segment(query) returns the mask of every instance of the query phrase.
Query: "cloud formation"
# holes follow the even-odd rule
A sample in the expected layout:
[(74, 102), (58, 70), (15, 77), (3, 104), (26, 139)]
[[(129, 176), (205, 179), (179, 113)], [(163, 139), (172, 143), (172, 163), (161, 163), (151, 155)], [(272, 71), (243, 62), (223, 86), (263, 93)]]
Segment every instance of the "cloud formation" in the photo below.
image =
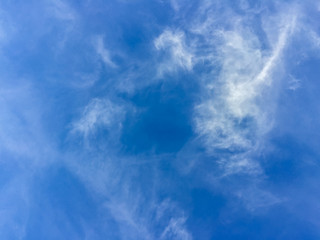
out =
[(81, 134), (85, 137), (89, 136), (90, 134), (94, 134), (98, 127), (115, 128), (121, 128), (121, 119), (123, 119), (124, 111), (122, 107), (117, 105), (106, 99), (100, 99), (96, 98), (92, 100), (85, 108), (80, 119), (73, 124), (72, 132), (77, 132)]
[(96, 38), (95, 45), (96, 50), (98, 54), (101, 58), (105, 65), (110, 67), (115, 68), (116, 66), (116, 65), (111, 59), (109, 51), (105, 48), (103, 41), (103, 37), (101, 36), (100, 36)]
[(155, 39), (154, 44), (157, 50), (162, 50), (166, 51), (169, 56), (168, 60), (159, 65), (159, 71), (161, 76), (165, 72), (177, 71), (177, 68), (181, 68), (187, 70), (192, 70), (193, 64), (193, 54), (189, 51), (185, 42), (185, 34), (181, 31), (174, 31), (167, 29), (161, 35)]
[[(281, 81), (281, 76), (276, 76), (274, 73), (281, 64), (282, 53), (287, 45), (295, 27), (295, 16), (291, 15), (285, 18), (278, 17), (278, 32), (272, 32), (272, 39), (269, 39), (271, 47), (264, 48), (261, 41), (255, 33), (240, 22), (236, 22), (232, 30), (218, 30), (214, 35), (219, 38), (219, 44), (217, 47), (217, 61), (221, 66), (219, 73), (212, 76), (212, 80), (205, 85), (207, 97), (196, 108), (196, 128), (199, 134), (205, 137), (206, 146), (214, 152), (217, 149), (224, 149), (230, 151), (251, 152), (258, 149), (265, 134), (269, 132), (272, 127), (273, 121), (273, 113), (272, 106), (277, 96), (276, 90), (273, 94), (274, 81)], [(239, 169), (234, 171), (237, 172), (243, 165), (239, 163), (246, 161), (245, 159), (240, 159), (238, 164), (230, 163), (233, 166), (239, 165)], [(270, 29), (263, 29), (268, 36)], [(201, 34), (205, 37), (210, 37), (205, 32)], [(273, 34), (278, 34), (277, 38)]]
[(178, 0), (162, 1), (71, 1), (49, 0), (41, 4), (4, 2), (0, 6), (0, 34), (0, 89), (0, 236), (4, 239), (33, 239), (49, 237), (56, 239), (179, 239), (183, 240), (240, 238), (249, 239), (282, 237), (288, 239), (309, 234), (319, 235), (319, 228), (316, 184), (318, 180), (318, 133), (317, 82), (319, 59), (312, 51), (319, 48), (319, 33), (316, 18), (308, 16), (306, 3), (282, 3), (275, 1), (201, 1), (187, 2)]

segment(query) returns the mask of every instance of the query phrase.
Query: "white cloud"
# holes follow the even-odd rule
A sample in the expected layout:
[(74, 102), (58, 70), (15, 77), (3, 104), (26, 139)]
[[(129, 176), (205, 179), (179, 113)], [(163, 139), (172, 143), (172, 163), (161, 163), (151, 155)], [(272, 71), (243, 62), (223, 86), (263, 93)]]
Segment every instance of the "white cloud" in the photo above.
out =
[(276, 204), (283, 202), (283, 199), (280, 198), (271, 193), (271, 192), (263, 190), (260, 188), (256, 186), (251, 186), (246, 189), (242, 189), (237, 191), (236, 194), (237, 197), (242, 200), (243, 203), (247, 210), (251, 211), (253, 213), (266, 208), (271, 207)]
[[(284, 53), (290, 42), (293, 35), (297, 32), (300, 19), (298, 9), (289, 10), (284, 13), (280, 11), (273, 15), (269, 13), (260, 13), (262, 25), (256, 25), (248, 16), (241, 16), (234, 13), (215, 12), (214, 4), (207, 1), (199, 9), (198, 17), (191, 21), (189, 31), (193, 32), (192, 39), (188, 39), (192, 48), (194, 65), (202, 63), (207, 70), (205, 74), (200, 74), (199, 81), (202, 86), (202, 98), (194, 110), (194, 126), (205, 146), (208, 154), (216, 159), (212, 164), (218, 171), (209, 166), (213, 173), (204, 173), (205, 177), (213, 187), (221, 186), (221, 180), (226, 178), (232, 182), (232, 176), (248, 177), (250, 181), (241, 185), (237, 191), (231, 186), (224, 185), (223, 187), (227, 195), (236, 196), (248, 210), (252, 212), (277, 204), (282, 201), (272, 193), (260, 187), (265, 178), (264, 170), (259, 161), (267, 142), (267, 135), (273, 127), (275, 107), (277, 99), (279, 83), (282, 79), (281, 71), (285, 65), (286, 57)], [(191, 165), (197, 172), (197, 163), (194, 160)], [(255, 31), (252, 25), (261, 29)], [(198, 164), (202, 168), (206, 163)], [(209, 176), (214, 173), (214, 177)], [(224, 21), (225, 25), (220, 21)]]
[(146, 202), (139, 191), (137, 193), (135, 186), (133, 186), (132, 175), (135, 170), (131, 169), (131, 172), (126, 172), (122, 164), (126, 160), (112, 156), (112, 158), (106, 160), (105, 155), (102, 160), (96, 157), (90, 163), (86, 162), (86, 164), (79, 164), (79, 157), (77, 160), (69, 162), (71, 168), (86, 185), (88, 190), (93, 196), (98, 194), (100, 199), (105, 199), (100, 213), (110, 215), (117, 225), (119, 232), (119, 238), (124, 240), (129, 239), (145, 239), (143, 240), (153, 239), (153, 234), (150, 230), (150, 223), (145, 215), (153, 211), (149, 207), (149, 202)]
[[(255, 175), (263, 172), (256, 160), (251, 159), (253, 155), (259, 153), (260, 147), (264, 141), (265, 134), (269, 132), (273, 124), (273, 105), (277, 95), (272, 90), (273, 82), (282, 78), (273, 74), (282, 64), (281, 56), (288, 43), (296, 25), (296, 19), (295, 15), (274, 17), (277, 26), (263, 28), (269, 38), (271, 48), (262, 47), (261, 42), (257, 35), (240, 20), (236, 21), (230, 30), (218, 29), (214, 32), (207, 31), (207, 19), (204, 23), (205, 27), (200, 24), (197, 32), (207, 43), (215, 46), (217, 57), (208, 56), (208, 59), (220, 65), (219, 73), (211, 72), (211, 80), (204, 81), (204, 97), (202, 101), (195, 109), (195, 122), (196, 130), (203, 138), (208, 151), (213, 154), (219, 149), (233, 152), (232, 157), (219, 161), (224, 170), (223, 176), (241, 172)], [(268, 21), (269, 16), (265, 16), (265, 21)], [(212, 54), (211, 48), (207, 51)], [(203, 59), (207, 56), (198, 56)], [(215, 40), (211, 40), (214, 35)]]
[(297, 79), (290, 75), (289, 78), (288, 85), (289, 83), (288, 89), (294, 91), (295, 91), (299, 88), (301, 87), (301, 80)]
[(270, 128), (270, 116), (263, 99), (266, 90), (269, 90), (273, 80), (271, 75), (287, 42), (292, 23), (290, 21), (289, 24), (280, 35), (274, 49), (269, 53), (261, 49), (257, 37), (249, 31), (244, 29), (240, 30), (228, 31), (219, 32), (224, 43), (220, 47), (219, 56), (221, 63), (221, 71), (216, 82), (212, 83), (213, 93), (212, 98), (205, 101), (197, 107), (198, 117), (196, 118), (197, 128), (201, 135), (206, 135), (211, 146), (225, 149), (240, 148), (249, 149), (254, 147), (260, 135), (266, 133)]
[[(106, 149), (104, 153), (101, 157), (93, 157), (90, 162), (86, 161), (80, 164), (82, 156), (68, 157), (67, 161), (70, 168), (81, 180), (86, 186), (93, 197), (98, 193), (99, 199), (104, 199), (103, 206), (100, 211), (100, 214), (110, 214), (112, 218), (116, 223), (121, 236), (120, 239), (176, 239), (191, 240), (192, 238), (187, 228), (186, 223), (187, 219), (184, 213), (179, 207), (180, 206), (169, 199), (159, 202), (157, 199), (157, 186), (161, 186), (162, 182), (161, 172), (154, 167), (150, 167), (151, 173), (145, 171), (141, 168), (141, 164), (132, 164), (130, 163), (142, 160), (140, 155), (131, 159), (127, 157), (121, 157), (108, 153), (106, 158)], [(145, 179), (146, 176), (153, 176), (145, 182), (140, 181), (141, 178)]]
[(160, 239), (174, 239), (191, 240), (192, 236), (188, 230), (186, 226), (187, 217), (185, 217), (183, 211), (173, 202), (169, 199), (166, 199), (157, 205), (156, 212), (156, 218), (157, 222), (161, 222), (165, 223), (165, 226), (161, 234)]
[(95, 42), (95, 46), (97, 53), (101, 58), (105, 65), (114, 68), (118, 66), (113, 62), (111, 58), (110, 53), (105, 47), (104, 45), (103, 38), (104, 37), (101, 36), (97, 37)]
[(192, 70), (194, 62), (193, 61), (193, 55), (188, 48), (185, 42), (185, 34), (181, 31), (175, 31), (167, 29), (158, 37), (154, 40), (154, 44), (157, 50), (164, 50), (169, 55), (169, 59), (160, 64), (159, 69), (160, 75), (165, 72), (170, 72), (175, 71), (180, 68), (187, 70)]
[(101, 127), (99, 126), (110, 128), (115, 128), (111, 130), (121, 128), (121, 121), (124, 115), (124, 111), (122, 107), (118, 105), (113, 103), (109, 100), (103, 99), (99, 99), (95, 98), (86, 106), (82, 114), (81, 118), (77, 121), (73, 123), (73, 132), (78, 132), (82, 134), (86, 137), (95, 132), (97, 127)]
[(307, 31), (308, 35), (309, 34), (311, 42), (315, 47), (320, 48), (320, 38), (318, 34), (314, 31), (312, 30)]
[(244, 173), (252, 176), (256, 176), (260, 175), (264, 172), (263, 171), (260, 166), (259, 163), (250, 158), (251, 157), (246, 154), (240, 155), (242, 156), (236, 155), (235, 156), (228, 159), (221, 159), (218, 161), (220, 166), (222, 166), (223, 170), (223, 172), (222, 177), (226, 177), (235, 174), (242, 174)]
[(192, 238), (192, 237), (185, 227), (186, 218), (180, 217), (182, 218), (172, 218), (167, 226), (162, 233), (160, 239), (168, 239), (185, 240), (191, 240)]
[(143, 221), (143, 217), (137, 216), (136, 209), (136, 204), (132, 202), (130, 205), (127, 201), (121, 202), (118, 198), (117, 202), (107, 204), (108, 208), (111, 212), (114, 218), (118, 223), (121, 231), (122, 239), (142, 239), (149, 240), (153, 239), (152, 235), (148, 228), (148, 224)]

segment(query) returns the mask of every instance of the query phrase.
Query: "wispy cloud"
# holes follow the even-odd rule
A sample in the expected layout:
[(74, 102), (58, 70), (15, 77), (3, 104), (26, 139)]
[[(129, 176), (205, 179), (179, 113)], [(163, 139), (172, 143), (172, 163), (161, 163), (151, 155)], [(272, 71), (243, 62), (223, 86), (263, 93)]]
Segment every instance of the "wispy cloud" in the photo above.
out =
[(170, 72), (175, 71), (180, 68), (187, 70), (192, 70), (193, 64), (193, 56), (187, 46), (185, 42), (185, 36), (183, 32), (178, 30), (174, 31), (167, 28), (160, 36), (155, 39), (154, 44), (157, 50), (163, 50), (168, 53), (169, 59), (160, 64), (159, 69), (160, 75), (165, 72)]
[[(292, 28), (292, 23), (287, 23), (289, 24), (280, 35), (277, 43), (270, 55), (261, 50), (257, 39), (253, 34), (245, 30), (241, 31), (229, 31), (220, 33), (224, 42), (221, 48), (220, 55), (222, 68), (217, 83), (213, 83), (213, 91), (215, 96), (198, 106), (197, 111), (204, 116), (197, 119), (197, 128), (200, 134), (204, 134), (208, 136), (209, 145), (226, 149), (239, 148), (251, 149), (257, 142), (257, 137), (270, 129), (270, 115), (262, 100), (264, 91), (270, 88), (273, 80), (271, 76), (273, 70), (286, 44), (290, 29)], [(251, 135), (254, 131), (256, 136)]]
[[(229, 9), (225, 9), (218, 3), (203, 1), (197, 11), (196, 17), (191, 20), (187, 19), (188, 23), (185, 31), (190, 33), (187, 40), (192, 53), (192, 64), (206, 69), (205, 73), (199, 73), (198, 78), (199, 82), (202, 87), (201, 99), (194, 109), (194, 127), (206, 149), (208, 155), (212, 156), (219, 171), (215, 172), (215, 180), (208, 180), (214, 187), (220, 181), (227, 179), (231, 180), (233, 176), (250, 176), (249, 184), (244, 184), (235, 192), (231, 187), (225, 186), (232, 195), (243, 201), (246, 208), (251, 211), (261, 208), (265, 208), (283, 201), (273, 193), (263, 189), (262, 184), (265, 178), (264, 171), (259, 160), (267, 143), (267, 136), (274, 124), (275, 103), (278, 97), (278, 92), (277, 88), (282, 80), (281, 71), (285, 65), (286, 59), (284, 54), (297, 30), (299, 23), (299, 10), (294, 6), (290, 10), (271, 13), (255, 9), (244, 3), (240, 7), (249, 14), (247, 15), (238, 14)], [(252, 21), (252, 15), (258, 14), (261, 20), (261, 24)], [(204, 166), (193, 159), (191, 167)], [(215, 9), (221, 9), (218, 14)]]
[(186, 225), (187, 218), (177, 205), (169, 199), (166, 199), (159, 204), (158, 205), (156, 209), (156, 220), (159, 222), (163, 222), (165, 227), (164, 228), (162, 232), (161, 231), (160, 239), (184, 239), (189, 240), (193, 239)]
[(168, 239), (187, 240), (191, 240), (192, 238), (190, 234), (186, 229), (184, 226), (185, 224), (186, 219), (184, 218), (179, 218), (175, 219), (170, 219), (170, 221), (169, 223), (162, 233), (160, 239)]
[(308, 33), (306, 34), (309, 34), (311, 42), (315, 47), (320, 48), (320, 37), (314, 30), (310, 30), (306, 32)]
[[(278, 17), (283, 21), (279, 21), (278, 32), (273, 31), (272, 35), (276, 42), (271, 44), (272, 48), (270, 49), (262, 47), (259, 39), (254, 33), (240, 23), (236, 23), (233, 30), (218, 30), (215, 35), (219, 38), (221, 43), (217, 48), (217, 59), (221, 66), (221, 71), (206, 85), (207, 91), (206, 95), (211, 97), (203, 99), (205, 100), (196, 107), (196, 129), (200, 135), (204, 136), (208, 150), (213, 152), (217, 149), (224, 149), (228, 151), (242, 152), (239, 156), (240, 160), (234, 157), (229, 159), (230, 163), (226, 165), (226, 171), (230, 173), (230, 171), (238, 172), (247, 169), (252, 169), (248, 172), (255, 172), (253, 168), (259, 169), (259, 164), (247, 159), (250, 156), (246, 155), (242, 160), (243, 153), (253, 154), (254, 150), (258, 150), (264, 135), (271, 129), (273, 120), (271, 107), (276, 95), (271, 94), (273, 82), (281, 78), (273, 75), (274, 70), (281, 65), (281, 57), (284, 50), (295, 27), (295, 16), (290, 15), (286, 18)], [(207, 37), (212, 36), (203, 31), (202, 36)], [(278, 34), (276, 38), (273, 34)]]
[(114, 68), (117, 66), (112, 60), (110, 54), (110, 52), (106, 49), (104, 45), (103, 38), (102, 36), (98, 36), (95, 41), (95, 47), (98, 54), (106, 66), (108, 66)]
[[(162, 201), (158, 200), (157, 191), (157, 186), (161, 186), (162, 172), (152, 167), (146, 171), (142, 169), (140, 164), (136, 165), (129, 164), (133, 161), (139, 161), (140, 157), (133, 157), (130, 159), (108, 153), (108, 158), (104, 155), (92, 158), (91, 161), (86, 161), (82, 164), (80, 164), (82, 156), (72, 158), (68, 157), (68, 165), (72, 170), (86, 186), (91, 195), (103, 200), (101, 214), (111, 214), (112, 220), (116, 222), (120, 232), (119, 239), (126, 239), (193, 239), (186, 225), (187, 218), (183, 211), (179, 208), (179, 205), (168, 198)], [(139, 179), (150, 175), (154, 177), (146, 182), (140, 182)], [(104, 153), (109, 152), (105, 148)]]
[[(1, 86), (0, 91), (0, 152), (9, 152), (13, 156), (21, 158), (25, 158), (29, 160), (28, 163), (31, 166), (36, 165), (34, 166), (44, 165), (50, 162), (50, 157), (47, 162), (41, 162), (41, 157), (46, 154), (52, 153), (52, 144), (46, 134), (42, 121), (43, 107), (39, 100), (37, 92), (29, 81), (25, 80), (12, 80), (16, 84), (13, 86), (4, 81), (0, 81)], [(3, 76), (6, 80), (8, 78)], [(33, 106), (31, 107), (25, 107), (27, 106)]]
[(48, 0), (47, 3), (48, 1), (49, 12), (53, 14), (54, 16), (55, 17), (61, 20), (68, 21), (75, 21), (77, 17), (77, 15), (75, 11), (68, 5), (66, 1), (56, 0)]
[(124, 111), (122, 107), (106, 99), (100, 99), (96, 98), (92, 100), (88, 104), (83, 111), (81, 118), (77, 121), (73, 123), (73, 127), (72, 131), (80, 133), (85, 137), (89, 136), (91, 134), (95, 133), (98, 127), (115, 128), (121, 128), (121, 120), (124, 115)]
[[(29, 201), (33, 201), (31, 191), (37, 174), (44, 175), (53, 170), (38, 171), (39, 167), (53, 165), (69, 169), (72, 180), (70, 185), (85, 185), (81, 197), (88, 194), (102, 222), (100, 226), (116, 231), (117, 239), (174, 239), (189, 240), (200, 237), (192, 234), (193, 216), (197, 203), (190, 192), (197, 188), (203, 188), (211, 196), (210, 190), (214, 189), (216, 194), (230, 197), (227, 202), (237, 198), (236, 209), (242, 204), (251, 214), (284, 201), (282, 197), (268, 190), (263, 165), (259, 159), (267, 142), (268, 135), (273, 126), (278, 83), (282, 81), (281, 70), (285, 64), (285, 54), (300, 21), (296, 11), (278, 9), (277, 3), (273, 7), (278, 11), (271, 11), (252, 6), (249, 1), (241, 1), (236, 11), (222, 1), (200, 1), (188, 8), (184, 1), (174, 0), (166, 2), (174, 8), (174, 23), (163, 27), (159, 35), (157, 30), (146, 37), (150, 42), (144, 46), (151, 46), (146, 56), (141, 57), (140, 52), (133, 57), (124, 50), (111, 48), (104, 37), (109, 35), (90, 29), (77, 29), (76, 34), (65, 34), (65, 26), (73, 24), (82, 17), (87, 21), (85, 14), (80, 16), (82, 11), (76, 12), (68, 2), (59, 0), (46, 1), (52, 30), (37, 32), (36, 37), (29, 40), (41, 46), (34, 54), (40, 58), (27, 55), (25, 59), (17, 61), (10, 53), (13, 68), (19, 74), (34, 75), (33, 84), (51, 94), (48, 98), (31, 84), (13, 84), (9, 88), (2, 83), (12, 81), (2, 76), (2, 72), (14, 70), (0, 70), (0, 99), (0, 158), (0, 163), (15, 161), (12, 177), (2, 187), (0, 205), (0, 229), (6, 229), (9, 225), (18, 230), (15, 238), (23, 238), (29, 221), (36, 213), (29, 217)], [(154, 94), (147, 86), (166, 79), (166, 75), (182, 73), (193, 75), (186, 79), (196, 86), (195, 92), (190, 93), (191, 108), (195, 134), (179, 153), (140, 155), (131, 154), (122, 143), (122, 129), (127, 120), (143, 125), (145, 119), (140, 120), (138, 114), (127, 114), (131, 109), (128, 102), (141, 101), (140, 94)], [(100, 238), (96, 225), (81, 219), (73, 227), (66, 215), (75, 201), (71, 198), (61, 200), (72, 200), (65, 211), (49, 206), (49, 212), (61, 211), (62, 218), (71, 234), (81, 235), (76, 228), (84, 228), (85, 238)], [(55, 66), (60, 59), (66, 59), (67, 67), (62, 64), (52, 70), (60, 81), (41, 82), (37, 79), (47, 78), (47, 69)], [(48, 45), (59, 41), (63, 42), (59, 49), (52, 48), (57, 59), (42, 54)], [(70, 106), (84, 96), (90, 99), (81, 107), (76, 117)], [(0, 11), (0, 41), (6, 41), (8, 30)], [(148, 121), (154, 121), (159, 111), (150, 112), (163, 103), (155, 104), (144, 103), (152, 117)], [(318, 33), (313, 29), (307, 36), (316, 47), (320, 46)], [(35, 73), (20, 67), (19, 62), (30, 62), (35, 62)], [(44, 59), (48, 60), (48, 67), (43, 67), (43, 75), (38, 75), (38, 62)], [(289, 89), (296, 90), (301, 82), (292, 76)], [(180, 194), (180, 189), (176, 185), (183, 184), (183, 190), (190, 199), (185, 200)], [(98, 20), (101, 9), (90, 9), (89, 17), (94, 13)], [(59, 122), (56, 126), (49, 117), (56, 114)], [(91, 149), (78, 145), (82, 141), (90, 143)], [(126, 43), (118, 44), (118, 48), (131, 41), (130, 36), (124, 36)], [(78, 85), (83, 87), (68, 89), (61, 82), (74, 86)], [(52, 145), (66, 143), (62, 150)], [(81, 83), (72, 84), (73, 78), (81, 79)], [(48, 181), (54, 182), (57, 176), (50, 176)], [(74, 103), (66, 106), (59, 105), (69, 101)], [(138, 132), (132, 141), (139, 137), (140, 130), (133, 129)], [(69, 126), (70, 132), (65, 133), (64, 126)], [(130, 1), (121, 1), (121, 8)], [(51, 106), (48, 99), (59, 106)], [(165, 94), (166, 88), (156, 93)], [(177, 165), (176, 157), (183, 159)], [(189, 96), (186, 88), (183, 96)], [(71, 139), (65, 143), (65, 135)], [(47, 201), (47, 196), (43, 196), (42, 201)], [(111, 74), (106, 77), (104, 70)], [(115, 51), (122, 52), (117, 57)], [(20, 23), (19, 30), (25, 26)], [(49, 216), (55, 221), (59, 218)], [(24, 53), (24, 48), (17, 53)]]
[(295, 91), (301, 87), (301, 80), (297, 79), (292, 76), (289, 76), (288, 87), (289, 90)]
[(248, 210), (252, 212), (252, 213), (257, 212), (262, 209), (265, 209), (276, 204), (278, 204), (284, 201), (284, 200), (276, 196), (269, 191), (263, 190), (259, 187), (255, 186), (251, 186), (245, 189), (242, 189), (236, 192), (236, 196), (242, 200), (244, 205)]

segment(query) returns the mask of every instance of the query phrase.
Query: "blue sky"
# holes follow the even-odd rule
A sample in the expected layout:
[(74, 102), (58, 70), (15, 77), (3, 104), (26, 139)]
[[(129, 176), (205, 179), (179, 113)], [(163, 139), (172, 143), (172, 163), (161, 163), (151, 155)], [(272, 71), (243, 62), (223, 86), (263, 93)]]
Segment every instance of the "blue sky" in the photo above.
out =
[(262, 239), (320, 239), (320, 188), (320, 133), (319, 82), (320, 70), (320, 4), (316, 1), (240, 0), (236, 1), (202, 0), (78, 0), (11, 1), (2, 0), (0, 7), (0, 239), (90, 239), (130, 240), (157, 239), (161, 240)]

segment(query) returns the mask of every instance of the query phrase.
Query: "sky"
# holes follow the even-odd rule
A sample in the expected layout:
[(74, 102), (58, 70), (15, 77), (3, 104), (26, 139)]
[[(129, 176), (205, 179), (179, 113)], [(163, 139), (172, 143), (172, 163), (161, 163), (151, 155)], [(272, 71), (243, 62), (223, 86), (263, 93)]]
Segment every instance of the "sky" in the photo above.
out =
[(109, 240), (228, 240), (256, 239), (307, 240), (320, 239), (320, 99), (320, 3), (315, 0), (123, 0), (1, 0), (0, 5), (0, 239), (51, 240), (62, 239)]

